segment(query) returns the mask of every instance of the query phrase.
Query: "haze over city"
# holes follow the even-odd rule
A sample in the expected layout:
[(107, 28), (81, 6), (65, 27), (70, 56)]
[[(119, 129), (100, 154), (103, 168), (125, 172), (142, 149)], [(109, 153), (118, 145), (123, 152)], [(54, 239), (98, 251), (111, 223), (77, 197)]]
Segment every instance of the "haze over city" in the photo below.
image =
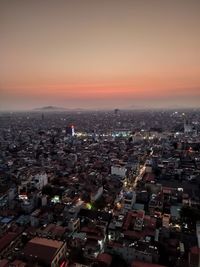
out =
[(1, 36), (0, 49), (0, 110), (22, 110), (35, 108), (47, 105), (53, 105), (68, 108), (85, 108), (90, 109), (117, 108), (147, 108), (198, 107), (200, 103), (200, 37), (199, 33), (200, 25), (200, 0), (176, 0), (170, 1), (142, 0), (138, 1), (128, 0), (92, 1), (88, 0), (64, 1), (50, 1), (20, 0), (16, 1), (0, 0), (0, 32)]

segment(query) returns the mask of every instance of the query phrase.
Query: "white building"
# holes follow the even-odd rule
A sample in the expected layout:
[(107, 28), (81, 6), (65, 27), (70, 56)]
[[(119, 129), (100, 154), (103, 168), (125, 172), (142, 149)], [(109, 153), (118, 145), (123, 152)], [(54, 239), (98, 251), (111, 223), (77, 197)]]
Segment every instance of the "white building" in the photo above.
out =
[(111, 166), (111, 173), (112, 175), (116, 175), (122, 177), (123, 179), (126, 175), (127, 169), (125, 167), (118, 165), (113, 165), (115, 166)]
[(47, 204), (47, 197), (48, 196), (44, 195), (41, 197), (41, 204), (42, 206), (46, 206)]
[(17, 194), (17, 192), (16, 188), (10, 188), (8, 192), (8, 198), (9, 202), (13, 201)]
[(187, 120), (184, 120), (184, 133), (187, 134), (197, 135), (197, 129), (195, 129), (194, 125)]
[(156, 253), (152, 252), (145, 251), (139, 250), (133, 247), (128, 247), (128, 246), (115, 243), (110, 243), (112, 244), (107, 245), (106, 252), (110, 253), (114, 253), (120, 256), (126, 261), (129, 263), (133, 261), (134, 260), (139, 260), (145, 262), (150, 262), (150, 263), (154, 260), (156, 263), (158, 260), (158, 256)]
[(129, 210), (131, 210), (132, 209), (134, 204), (135, 204), (136, 200), (136, 193), (133, 191), (128, 191), (130, 192), (125, 192), (123, 195), (124, 205), (124, 209)]
[(171, 215), (164, 213), (166, 214), (163, 214), (162, 222), (162, 226), (166, 228), (169, 228), (170, 216)]
[(145, 172), (148, 173), (152, 173), (152, 164), (151, 160), (147, 160), (145, 164)]
[(73, 232), (78, 231), (80, 228), (80, 219), (78, 218), (71, 218), (69, 222), (68, 223), (68, 229)]
[(97, 200), (102, 196), (103, 192), (103, 186), (100, 187), (95, 191), (91, 193), (91, 202), (95, 202)]
[(48, 178), (46, 173), (42, 173), (44, 174), (37, 174), (32, 178), (31, 185), (35, 187), (39, 190), (43, 190), (42, 189), (46, 184), (47, 186), (48, 180)]

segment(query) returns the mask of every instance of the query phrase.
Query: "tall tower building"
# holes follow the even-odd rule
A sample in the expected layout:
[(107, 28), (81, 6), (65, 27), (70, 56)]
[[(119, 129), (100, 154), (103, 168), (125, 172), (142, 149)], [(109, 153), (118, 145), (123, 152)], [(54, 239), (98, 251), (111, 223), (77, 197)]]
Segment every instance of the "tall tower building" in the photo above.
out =
[(119, 114), (119, 109), (115, 108), (117, 109), (114, 109), (114, 114), (117, 115)]
[(190, 133), (193, 131), (193, 128), (189, 121), (189, 119), (188, 121), (185, 117), (184, 119), (184, 133), (187, 133), (185, 134)]
[(73, 136), (75, 135), (75, 130), (73, 125), (69, 125), (71, 126), (67, 126), (66, 129), (66, 135)]
[(197, 135), (197, 130), (193, 124), (187, 119), (186, 119), (184, 115), (184, 133), (187, 134), (193, 135)]

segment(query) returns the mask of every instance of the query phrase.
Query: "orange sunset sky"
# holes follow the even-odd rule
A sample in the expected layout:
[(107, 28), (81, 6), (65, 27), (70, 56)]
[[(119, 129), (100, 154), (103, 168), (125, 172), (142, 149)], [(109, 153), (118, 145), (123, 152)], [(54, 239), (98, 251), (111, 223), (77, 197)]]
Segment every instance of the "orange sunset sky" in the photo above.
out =
[(14, 0), (0, 0), (0, 110), (24, 110), (49, 105), (70, 108), (95, 108), (99, 109), (108, 108), (121, 108), (200, 107), (200, 0)]

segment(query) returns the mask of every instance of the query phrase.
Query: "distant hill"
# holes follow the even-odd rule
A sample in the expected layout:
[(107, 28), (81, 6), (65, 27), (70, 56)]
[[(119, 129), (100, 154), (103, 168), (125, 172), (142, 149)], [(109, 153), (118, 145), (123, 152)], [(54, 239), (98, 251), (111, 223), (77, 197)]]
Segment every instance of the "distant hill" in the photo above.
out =
[(36, 111), (64, 111), (69, 109), (67, 109), (62, 107), (50, 106), (46, 106), (42, 107), (33, 109)]

